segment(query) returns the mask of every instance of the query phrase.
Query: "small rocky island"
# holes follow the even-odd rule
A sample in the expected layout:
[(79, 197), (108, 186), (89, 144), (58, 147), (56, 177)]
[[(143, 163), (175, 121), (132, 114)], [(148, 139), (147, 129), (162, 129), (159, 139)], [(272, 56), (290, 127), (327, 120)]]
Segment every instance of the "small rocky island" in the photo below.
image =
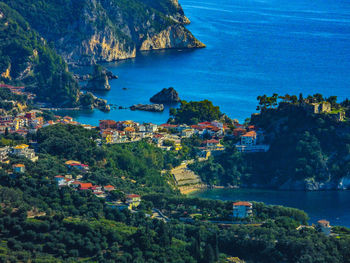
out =
[(135, 110), (150, 111), (153, 112), (160, 112), (164, 111), (164, 105), (162, 104), (136, 104), (130, 107), (131, 110)]
[(170, 88), (165, 88), (161, 91), (156, 94), (152, 97), (150, 99), (151, 102), (156, 103), (177, 103), (181, 101), (179, 97), (178, 92), (172, 87), (168, 87)]
[(108, 72), (101, 66), (96, 64), (95, 66), (94, 64), (93, 74), (91, 78), (85, 87), (86, 90), (110, 90), (111, 88), (109, 84), (109, 77), (111, 73), (111, 72), (106, 73)]

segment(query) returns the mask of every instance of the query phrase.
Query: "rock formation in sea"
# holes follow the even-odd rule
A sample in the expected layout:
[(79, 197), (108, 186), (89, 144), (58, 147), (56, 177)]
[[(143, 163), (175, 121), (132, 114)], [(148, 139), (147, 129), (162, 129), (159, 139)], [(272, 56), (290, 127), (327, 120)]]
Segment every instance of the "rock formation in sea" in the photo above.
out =
[(160, 112), (164, 111), (164, 105), (162, 104), (136, 104), (130, 107), (131, 110), (135, 110), (150, 111), (153, 112)]
[(165, 88), (150, 98), (150, 101), (154, 103), (176, 103), (181, 101), (179, 97), (178, 92), (172, 87), (168, 87), (170, 88)]
[(109, 79), (106, 71), (103, 67), (99, 65), (95, 65), (93, 74), (91, 78), (88, 82), (85, 88), (87, 90), (110, 90)]

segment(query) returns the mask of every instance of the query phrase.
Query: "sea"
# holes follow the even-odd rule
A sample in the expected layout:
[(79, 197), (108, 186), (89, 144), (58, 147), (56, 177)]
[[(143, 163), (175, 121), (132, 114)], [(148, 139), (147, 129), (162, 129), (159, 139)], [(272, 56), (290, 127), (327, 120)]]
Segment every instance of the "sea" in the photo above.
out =
[[(265, 94), (311, 94), (320, 93), (326, 96), (336, 95), (340, 101), (350, 96), (350, 1), (346, 0), (223, 0), (179, 0), (191, 23), (187, 28), (201, 41), (207, 45), (204, 49), (178, 49), (138, 53), (136, 58), (105, 65), (120, 79), (110, 81), (111, 91), (96, 94), (114, 105), (125, 107), (140, 103), (149, 103), (150, 97), (164, 88), (173, 87), (177, 90), (181, 99), (191, 101), (209, 99), (231, 118), (242, 122), (256, 111), (257, 96)], [(303, 209), (310, 214), (312, 220), (323, 218), (331, 220), (332, 223), (350, 226), (350, 192), (274, 192), (261, 190), (252, 192), (243, 190), (238, 191), (214, 190), (202, 194), (210, 198), (229, 199), (244, 199), (262, 201), (273, 204), (287, 205)], [(158, 113), (113, 109), (108, 114), (97, 110), (93, 111), (70, 112), (79, 122), (96, 125), (100, 119), (130, 120), (160, 124), (166, 122), (169, 117), (168, 109), (175, 105), (167, 105), (164, 112)]]
[(236, 201), (250, 201), (263, 202), (270, 205), (279, 205), (301, 209), (307, 213), (310, 219), (308, 224), (316, 223), (318, 220), (323, 219), (330, 221), (331, 225), (338, 225), (350, 227), (350, 191), (284, 191), (257, 189), (213, 189), (193, 193), (189, 196), (202, 198)]

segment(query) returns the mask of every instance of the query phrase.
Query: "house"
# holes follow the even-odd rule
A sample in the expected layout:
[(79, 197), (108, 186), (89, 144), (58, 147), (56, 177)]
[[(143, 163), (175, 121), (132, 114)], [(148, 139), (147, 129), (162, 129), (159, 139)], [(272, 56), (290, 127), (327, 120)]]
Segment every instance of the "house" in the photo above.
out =
[(102, 138), (105, 139), (106, 143), (106, 144), (110, 144), (113, 143), (113, 132), (111, 130), (107, 129), (105, 130), (103, 130), (101, 134)]
[(92, 183), (80, 183), (78, 187), (79, 190), (89, 190), (93, 187)]
[(19, 157), (24, 157), (34, 162), (38, 160), (38, 158), (35, 154), (34, 150), (33, 149), (29, 149), (29, 145), (23, 144), (19, 145), (18, 145), (12, 148), (12, 154), (13, 154)]
[(54, 179), (58, 185), (62, 185), (66, 183), (65, 177), (61, 175), (58, 175), (54, 177)]
[(115, 187), (111, 185), (107, 185), (103, 187), (104, 190), (109, 192), (110, 191), (116, 190), (115, 189)]
[(317, 223), (316, 228), (318, 231), (324, 233), (326, 235), (330, 235), (331, 233), (331, 229), (330, 222), (326, 220), (319, 220)]
[(264, 137), (262, 131), (258, 131), (259, 135), (258, 137), (257, 132), (252, 130), (241, 136), (241, 138), (240, 142), (236, 144), (236, 149), (240, 152), (250, 153), (257, 152), (267, 152), (271, 146), (263, 144), (258, 144), (258, 142), (260, 143), (262, 142)]
[(235, 137), (239, 137), (243, 135), (247, 132), (246, 129), (240, 128), (236, 128), (234, 129), (233, 130), (233, 134)]
[(153, 133), (157, 131), (158, 130), (158, 126), (156, 124), (150, 123), (145, 123), (144, 125), (146, 129), (146, 132)]
[(25, 165), (23, 164), (15, 164), (12, 166), (14, 173), (24, 173), (25, 171)]
[(191, 137), (195, 132), (194, 133), (194, 129), (185, 129), (181, 131), (181, 136), (187, 138)]
[(130, 194), (126, 196), (126, 202), (129, 206), (130, 209), (137, 207), (138, 207), (141, 201), (141, 196), (136, 194)]
[(153, 137), (152, 141), (159, 146), (163, 144), (164, 136), (161, 134), (155, 134)]
[(207, 146), (208, 147), (215, 147), (219, 145), (220, 143), (220, 141), (219, 140), (211, 139), (209, 140), (205, 140), (202, 144)]
[(85, 164), (81, 164), (79, 161), (69, 160), (65, 162), (65, 165), (70, 169), (75, 168), (83, 171), (87, 171), (89, 170), (89, 166)]
[(255, 145), (256, 143), (256, 141), (257, 135), (255, 131), (250, 131), (245, 134), (241, 136), (241, 145), (249, 146), (251, 145)]
[(7, 146), (5, 147), (0, 148), (0, 162), (5, 162), (7, 160), (8, 156), (8, 155), (10, 152), (10, 148)]
[(233, 203), (233, 217), (235, 218), (239, 218), (241, 219), (246, 218), (252, 215), (252, 210), (253, 206), (252, 203), (244, 201), (241, 201)]
[(111, 129), (116, 128), (117, 128), (117, 122), (112, 120), (100, 120), (99, 123), (99, 128), (102, 130), (109, 128)]

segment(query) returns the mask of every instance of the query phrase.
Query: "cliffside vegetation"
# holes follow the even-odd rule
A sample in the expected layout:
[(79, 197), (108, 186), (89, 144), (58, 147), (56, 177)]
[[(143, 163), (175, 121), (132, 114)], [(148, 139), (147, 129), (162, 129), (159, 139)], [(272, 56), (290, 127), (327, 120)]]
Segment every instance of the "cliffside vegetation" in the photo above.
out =
[(179, 124), (196, 124), (199, 122), (218, 120), (222, 115), (220, 111), (218, 106), (214, 106), (211, 101), (205, 100), (200, 102), (190, 101), (191, 102), (181, 101), (180, 108), (170, 108), (170, 115), (171, 117), (169, 121)]
[(68, 71), (65, 63), (61, 57), (57, 55), (53, 49), (39, 36), (23, 18), (22, 16), (2, 2), (0, 2), (0, 75), (1, 73), (0, 81), (6, 82), (7, 84), (24, 85), (31, 91), (37, 94), (37, 99), (44, 102), (49, 102), (55, 105), (71, 106), (77, 103), (78, 97), (78, 86)]
[[(243, 154), (236, 151), (234, 144), (238, 140), (229, 140), (225, 142), (227, 147), (223, 155), (211, 159), (207, 162), (194, 164), (192, 168), (200, 174), (204, 180), (210, 184), (237, 185), (259, 185), (276, 188), (307, 189), (335, 189), (343, 177), (350, 175), (350, 163), (349, 159), (350, 153), (350, 122), (346, 119), (342, 121), (335, 120), (338, 115), (334, 112), (343, 111), (348, 111), (350, 105), (347, 100), (341, 103), (336, 103), (336, 96), (326, 99), (332, 103), (332, 109), (328, 112), (316, 114), (307, 112), (297, 97), (289, 96), (280, 98), (276, 96), (272, 97), (263, 96), (259, 98), (261, 113), (257, 115), (253, 115), (250, 124), (264, 131), (265, 143), (270, 145), (270, 150), (265, 153), (255, 153)], [(311, 102), (320, 103), (327, 100), (317, 94), (308, 98)]]

